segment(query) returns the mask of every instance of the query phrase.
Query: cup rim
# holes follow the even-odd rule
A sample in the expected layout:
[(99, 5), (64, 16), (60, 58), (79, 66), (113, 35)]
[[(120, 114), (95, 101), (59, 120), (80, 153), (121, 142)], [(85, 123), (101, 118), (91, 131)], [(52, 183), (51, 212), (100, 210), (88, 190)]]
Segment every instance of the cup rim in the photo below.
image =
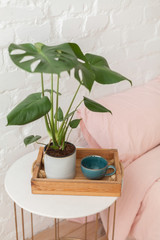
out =
[[(99, 155), (89, 155), (85, 157), (81, 160), (81, 166), (86, 169), (92, 171), (96, 171), (105, 169), (108, 165), (108, 161), (106, 159)], [(82, 161), (86, 159), (87, 158), (89, 157), (95, 157), (95, 158), (99, 157), (104, 160), (105, 160), (106, 164), (106, 166), (102, 168), (94, 169), (88, 168), (83, 165), (82, 166)]]

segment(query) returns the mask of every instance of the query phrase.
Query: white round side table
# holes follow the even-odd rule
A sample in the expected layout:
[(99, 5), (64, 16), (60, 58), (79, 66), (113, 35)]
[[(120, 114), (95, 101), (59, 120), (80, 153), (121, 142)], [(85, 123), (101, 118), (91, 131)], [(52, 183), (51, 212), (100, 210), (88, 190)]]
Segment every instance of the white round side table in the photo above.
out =
[[(16, 208), (16, 204), (21, 208), (22, 220), (23, 240), (25, 239), (24, 234), (24, 230), (23, 209), (24, 209), (31, 213), (32, 237), (33, 240), (33, 224), (32, 213), (46, 217), (50, 217), (55, 219), (55, 223), (59, 223), (59, 219), (63, 219), (76, 218), (97, 214), (103, 210), (110, 207), (115, 201), (114, 212), (114, 222), (113, 226), (115, 226), (115, 221), (116, 201), (117, 197), (108, 197), (86, 196), (79, 196), (57, 195), (37, 195), (31, 193), (31, 170), (33, 162), (37, 158), (38, 150), (26, 155), (17, 160), (8, 170), (5, 179), (5, 187), (6, 191), (14, 203), (15, 222), (16, 230), (16, 240), (18, 240), (17, 221)], [(55, 239), (59, 240), (59, 234), (55, 232)], [(114, 229), (113, 227), (112, 235), (112, 239), (114, 239)]]

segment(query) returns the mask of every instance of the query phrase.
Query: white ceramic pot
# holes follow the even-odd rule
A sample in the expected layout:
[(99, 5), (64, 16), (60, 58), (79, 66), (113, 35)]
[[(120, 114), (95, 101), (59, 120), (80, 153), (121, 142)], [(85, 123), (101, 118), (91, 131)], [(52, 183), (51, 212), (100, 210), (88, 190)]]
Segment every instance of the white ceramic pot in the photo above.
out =
[(47, 178), (62, 179), (71, 179), (75, 177), (76, 156), (76, 147), (75, 150), (73, 154), (66, 157), (55, 157), (47, 155), (47, 153), (45, 153), (44, 158), (44, 168), (46, 175)]

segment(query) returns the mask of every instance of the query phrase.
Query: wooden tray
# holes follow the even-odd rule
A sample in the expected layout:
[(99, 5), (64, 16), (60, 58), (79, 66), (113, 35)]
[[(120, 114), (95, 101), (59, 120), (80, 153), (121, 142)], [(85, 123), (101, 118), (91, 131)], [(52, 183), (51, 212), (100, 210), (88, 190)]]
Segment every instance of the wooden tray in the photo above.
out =
[[(31, 180), (31, 188), (33, 194), (42, 194), (65, 195), (75, 195), (98, 196), (115, 196), (119, 197), (121, 194), (121, 190), (123, 170), (120, 163), (118, 158), (118, 154), (117, 150), (113, 149), (102, 149), (80, 148), (77, 149), (76, 170), (76, 175), (74, 179), (55, 179), (39, 178), (38, 176), (39, 172), (43, 167), (42, 162), (43, 150), (42, 146), (39, 150), (39, 152)], [(109, 164), (115, 165), (116, 169), (116, 174), (110, 177), (105, 177), (100, 180), (90, 180), (85, 177), (82, 173), (80, 167), (81, 159), (89, 155), (99, 155), (107, 159)]]

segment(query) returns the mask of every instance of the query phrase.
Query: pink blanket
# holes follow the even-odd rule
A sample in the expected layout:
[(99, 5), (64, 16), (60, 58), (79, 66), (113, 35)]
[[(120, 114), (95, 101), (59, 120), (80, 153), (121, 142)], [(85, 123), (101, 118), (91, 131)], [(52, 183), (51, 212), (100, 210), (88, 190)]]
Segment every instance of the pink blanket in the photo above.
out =
[[(116, 224), (115, 240), (125, 240), (129, 233), (136, 238), (136, 240), (160, 240), (160, 182), (156, 182), (157, 179), (160, 178), (160, 145), (152, 150), (143, 155), (130, 164), (125, 170), (124, 175), (124, 182), (122, 196), (118, 199), (117, 203)], [(102, 220), (105, 230), (107, 225), (107, 209), (101, 213)], [(112, 212), (110, 220), (112, 219), (113, 215), (113, 206), (112, 208)], [(109, 240), (111, 239), (111, 230), (110, 235)]]

